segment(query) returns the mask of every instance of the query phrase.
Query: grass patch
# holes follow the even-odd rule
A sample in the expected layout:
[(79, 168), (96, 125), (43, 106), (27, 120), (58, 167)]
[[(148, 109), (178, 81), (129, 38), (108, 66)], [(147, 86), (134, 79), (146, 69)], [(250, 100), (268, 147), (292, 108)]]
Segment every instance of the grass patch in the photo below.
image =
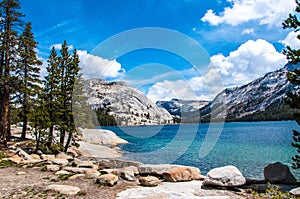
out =
[(13, 163), (11, 161), (7, 160), (0, 160), (0, 166), (1, 168), (5, 167), (9, 167), (13, 166)]
[(59, 175), (58, 178), (60, 180), (68, 180), (69, 178), (70, 177), (74, 174), (61, 174), (63, 175)]

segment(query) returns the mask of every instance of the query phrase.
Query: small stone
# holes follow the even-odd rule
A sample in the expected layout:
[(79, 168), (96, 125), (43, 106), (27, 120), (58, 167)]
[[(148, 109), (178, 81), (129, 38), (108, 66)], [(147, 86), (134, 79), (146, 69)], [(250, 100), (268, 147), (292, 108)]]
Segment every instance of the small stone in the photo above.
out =
[(79, 191), (80, 193), (81, 189), (77, 187), (73, 186), (65, 185), (48, 185), (46, 189), (46, 190), (50, 190), (58, 192), (62, 194), (69, 195), (76, 195)]
[(48, 171), (55, 172), (60, 170), (60, 167), (57, 165), (46, 165), (46, 170)]
[(68, 165), (69, 163), (67, 159), (58, 158), (54, 158), (56, 159), (52, 160), (52, 163), (57, 165), (64, 166)]
[(137, 180), (135, 176), (133, 171), (128, 171), (130, 170), (126, 171), (122, 171), (120, 176), (122, 176), (120, 177), (128, 181), (136, 181)]
[(84, 174), (76, 174), (71, 176), (70, 175), (69, 180), (74, 180), (80, 178), (86, 177), (86, 175)]
[(99, 173), (104, 174), (109, 174), (120, 175), (121, 173), (122, 172), (118, 169), (104, 169), (99, 171), (101, 172)]
[(63, 170), (55, 172), (55, 175), (69, 175), (70, 173), (70, 172)]
[(139, 182), (142, 186), (146, 186), (151, 187), (157, 186), (162, 182), (156, 177), (152, 176), (148, 176), (146, 177), (141, 177), (139, 178)]
[(27, 175), (27, 173), (23, 171), (19, 171), (21, 172), (17, 172), (17, 175)]
[(111, 174), (105, 174), (100, 176), (99, 176), (96, 181), (96, 184), (98, 184), (106, 186), (112, 186), (116, 184), (118, 180), (118, 176)]

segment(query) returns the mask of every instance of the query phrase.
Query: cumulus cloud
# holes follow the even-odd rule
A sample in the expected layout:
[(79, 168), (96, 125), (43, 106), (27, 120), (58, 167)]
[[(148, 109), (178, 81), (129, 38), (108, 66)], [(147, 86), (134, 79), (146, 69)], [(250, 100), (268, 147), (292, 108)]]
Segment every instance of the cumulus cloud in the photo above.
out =
[(285, 46), (289, 46), (294, 49), (299, 49), (300, 47), (300, 40), (297, 38), (298, 34), (299, 33), (291, 32), (286, 36), (287, 37), (283, 40), (278, 41), (283, 44)]
[(284, 20), (288, 15), (288, 13), (292, 12), (295, 8), (295, 4), (294, 0), (226, 0), (232, 3), (232, 7), (225, 7), (223, 12), (219, 13), (215, 13), (214, 11), (210, 9), (206, 13), (201, 19), (203, 22), (207, 22), (214, 26), (221, 24), (229, 24), (235, 26), (251, 20), (258, 20), (260, 25), (277, 26), (282, 26), (279, 22)]
[(115, 60), (112, 60), (104, 59), (98, 56), (92, 55), (87, 53), (87, 51), (82, 50), (78, 50), (77, 52), (79, 56), (80, 62), (80, 66), (82, 69), (82, 73), (84, 78), (109, 78), (113, 79), (122, 77), (124, 75), (125, 71), (122, 67), (120, 63)]
[(287, 62), (284, 55), (276, 51), (275, 47), (270, 43), (261, 39), (255, 40), (257, 41), (250, 40), (243, 44), (236, 50), (230, 53), (227, 57), (221, 54), (215, 55), (211, 57), (211, 61), (214, 65), (220, 72), (223, 78), (225, 86), (232, 86), (241, 85), (247, 83), (252, 80), (261, 76), (268, 72), (281, 68)]
[(186, 99), (194, 99), (211, 100), (222, 90), (227, 87), (241, 86), (255, 79), (264, 75), (265, 73), (276, 70), (284, 66), (287, 62), (284, 55), (276, 51), (275, 47), (271, 43), (260, 39), (255, 41), (250, 40), (241, 45), (237, 50), (231, 52), (227, 57), (222, 54), (218, 54), (211, 57), (211, 65), (207, 73), (202, 76), (197, 76), (186, 80), (168, 81), (159, 82), (153, 85), (148, 91), (147, 96), (154, 101), (161, 100), (169, 100), (173, 98)]

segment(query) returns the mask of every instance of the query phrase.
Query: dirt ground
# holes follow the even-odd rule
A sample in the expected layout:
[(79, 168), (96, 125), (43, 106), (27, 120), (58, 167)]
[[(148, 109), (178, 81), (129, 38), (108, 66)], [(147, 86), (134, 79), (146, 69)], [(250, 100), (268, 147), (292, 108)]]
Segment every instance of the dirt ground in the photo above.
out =
[[(42, 172), (40, 167), (34, 168), (27, 168), (9, 167), (4, 168), (0, 168), (0, 199), (9, 199), (14, 198), (18, 199), (31, 198), (50, 198), (56, 199), (59, 198), (69, 198), (71, 199), (76, 198), (93, 199), (97, 198), (102, 199), (112, 199), (116, 198), (117, 193), (121, 192), (127, 188), (136, 186), (135, 183), (129, 182), (119, 179), (118, 184), (112, 187), (97, 186), (94, 179), (88, 179), (82, 178), (74, 180), (58, 180), (58, 176), (55, 175), (51, 172)], [(72, 196), (64, 196), (54, 192), (46, 191), (46, 186), (53, 184), (61, 184), (75, 186), (79, 187), (81, 190), (78, 195)], [(16, 175), (20, 172), (26, 172), (26, 175)]]

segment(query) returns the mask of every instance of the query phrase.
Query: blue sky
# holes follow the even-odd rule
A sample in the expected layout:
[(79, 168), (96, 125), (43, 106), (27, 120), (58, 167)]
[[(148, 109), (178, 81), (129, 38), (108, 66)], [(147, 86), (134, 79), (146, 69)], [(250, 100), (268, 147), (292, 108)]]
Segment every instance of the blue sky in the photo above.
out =
[[(154, 101), (174, 98), (191, 99), (212, 99), (222, 88), (242, 85), (268, 72), (281, 68), (287, 62), (281, 52), (285, 44), (299, 49), (300, 45), (290, 30), (283, 30), (281, 23), (295, 7), (294, 0), (217, 0), (213, 1), (189, 0), (176, 0), (172, 1), (162, 0), (131, 0), (127, 1), (119, 0), (21, 0), (21, 11), (26, 14), (25, 21), (31, 21), (33, 25), (33, 31), (38, 42), (38, 55), (45, 63), (52, 45), (59, 48), (59, 44), (66, 40), (71, 48), (76, 48), (80, 56), (82, 71), (86, 78), (100, 77), (110, 80), (123, 80), (143, 91), (149, 97)], [(142, 39), (154, 37), (143, 32), (145, 27), (155, 27), (173, 31), (170, 36), (158, 38), (155, 48), (145, 48), (134, 49), (134, 45)], [(112, 39), (122, 32), (137, 29), (142, 36), (124, 37), (122, 45), (117, 43), (111, 44)], [(196, 66), (188, 60), (185, 56), (199, 53), (199, 60), (208, 60), (206, 65)], [(165, 44), (169, 37), (171, 41), (167, 46), (188, 52), (183, 57), (171, 50), (156, 48)], [(124, 48), (133, 49), (123, 54), (117, 54)], [(102, 45), (104, 41), (108, 41), (107, 48)], [(192, 47), (196, 42), (198, 46), (198, 50)], [(155, 34), (163, 34), (159, 28)], [(181, 35), (183, 41), (189, 42), (181, 43)]]

